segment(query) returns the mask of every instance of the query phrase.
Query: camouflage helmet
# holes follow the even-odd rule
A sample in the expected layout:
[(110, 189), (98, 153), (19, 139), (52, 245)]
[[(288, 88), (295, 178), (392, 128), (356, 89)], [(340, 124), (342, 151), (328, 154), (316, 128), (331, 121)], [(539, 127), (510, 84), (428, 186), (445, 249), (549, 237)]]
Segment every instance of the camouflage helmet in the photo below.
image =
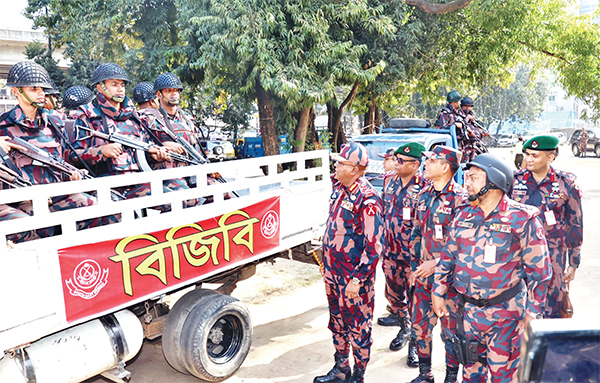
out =
[(95, 85), (103, 81), (111, 79), (124, 80), (127, 84), (130, 80), (126, 72), (122, 67), (117, 64), (113, 63), (103, 63), (98, 66), (95, 70), (90, 81), (90, 85)]
[(154, 90), (155, 92), (159, 91), (163, 89), (171, 88), (178, 89), (183, 89), (182, 83), (176, 75), (169, 72), (160, 74), (155, 80), (154, 83)]
[(75, 85), (67, 89), (63, 97), (63, 106), (68, 109), (71, 110), (77, 109), (80, 106), (88, 103), (92, 101), (95, 97), (91, 90), (85, 86), (79, 85)]
[(40, 65), (32, 61), (21, 61), (11, 67), (7, 79), (7, 86), (12, 87), (39, 87), (51, 89), (52, 85), (50, 77), (46, 69)]
[(466, 96), (461, 100), (461, 106), (472, 106), (474, 105), (473, 101), (470, 97)]
[(471, 161), (466, 164), (466, 169), (472, 167), (476, 167), (482, 170), (486, 173), (487, 183), (492, 185), (492, 188), (496, 188), (508, 194), (514, 180), (513, 172), (510, 166), (502, 159), (490, 153), (484, 153), (478, 155)]
[(447, 102), (450, 103), (454, 102), (458, 102), (460, 101), (462, 97), (460, 93), (457, 91), (453, 90), (447, 94)]
[(156, 97), (154, 89), (154, 84), (151, 82), (145, 81), (147, 82), (142, 82), (136, 85), (133, 91), (133, 99), (137, 104), (141, 104), (150, 101)]

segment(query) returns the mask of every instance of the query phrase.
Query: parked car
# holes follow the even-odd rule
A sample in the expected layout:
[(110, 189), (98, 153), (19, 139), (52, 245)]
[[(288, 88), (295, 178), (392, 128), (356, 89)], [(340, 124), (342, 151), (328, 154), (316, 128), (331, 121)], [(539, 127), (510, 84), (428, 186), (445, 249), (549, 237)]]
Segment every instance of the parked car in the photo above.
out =
[[(366, 178), (370, 181), (377, 190), (381, 191), (383, 184), (382, 174), (384, 173), (383, 164), (383, 160), (377, 155), (391, 148), (397, 148), (402, 145), (409, 142), (417, 142), (423, 144), (428, 151), (439, 145), (444, 145), (456, 148), (457, 143), (454, 129), (409, 128), (405, 129), (398, 128), (392, 133), (373, 134), (357, 136), (354, 141), (362, 144), (367, 149), (369, 156), (369, 163), (366, 174)], [(462, 171), (458, 170), (457, 177), (458, 182), (462, 183)]]
[[(586, 130), (588, 134), (587, 148), (586, 152), (592, 152), (598, 157), (600, 157), (600, 139), (599, 141), (600, 133), (600, 128), (588, 128)], [(583, 129), (578, 129), (573, 132), (569, 141), (573, 154), (577, 157), (581, 156), (581, 151), (579, 143), (579, 136), (582, 130)]]
[(547, 134), (549, 135), (558, 138), (559, 142), (559, 145), (563, 145), (567, 143), (567, 137), (566, 133), (562, 132), (551, 132)]
[(518, 140), (518, 139), (517, 135), (513, 134), (503, 134), (498, 137), (497, 146), (498, 147), (513, 147), (517, 144)]
[(210, 140), (208, 141), (200, 141), (199, 143), (201, 147), (203, 152), (209, 161), (213, 162), (218, 161), (222, 161), (226, 159), (231, 159), (235, 158), (235, 150), (233, 144), (228, 141)]

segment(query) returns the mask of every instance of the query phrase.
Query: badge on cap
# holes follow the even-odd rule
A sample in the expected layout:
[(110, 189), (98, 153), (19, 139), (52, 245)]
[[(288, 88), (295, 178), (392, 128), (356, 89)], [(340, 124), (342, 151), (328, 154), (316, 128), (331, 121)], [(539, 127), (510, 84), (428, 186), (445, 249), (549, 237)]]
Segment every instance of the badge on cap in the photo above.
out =
[(402, 150), (406, 153), (410, 153), (410, 148), (411, 147), (407, 146)]
[(531, 147), (535, 149), (536, 148), (540, 145), (539, 144), (537, 141), (532, 141), (531, 146)]

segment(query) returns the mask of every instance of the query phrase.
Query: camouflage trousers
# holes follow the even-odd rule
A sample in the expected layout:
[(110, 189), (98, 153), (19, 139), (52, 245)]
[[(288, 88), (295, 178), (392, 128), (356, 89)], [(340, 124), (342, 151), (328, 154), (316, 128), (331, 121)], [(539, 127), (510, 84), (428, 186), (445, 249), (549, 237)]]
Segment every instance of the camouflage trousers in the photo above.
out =
[[(413, 317), (412, 330), (416, 337), (417, 352), (420, 359), (431, 358), (432, 352), (432, 336), (433, 330), (439, 320), (433, 309), (431, 297), (432, 292), (431, 287), (433, 283), (433, 275), (430, 276), (425, 284), (419, 279), (415, 282), (415, 290), (413, 300)], [(450, 366), (458, 366), (459, 364), (455, 356), (451, 341), (445, 336), (443, 329), (449, 329), (455, 332), (455, 320), (457, 296), (454, 289), (450, 288), (448, 292), (446, 301), (451, 316), (440, 318), (442, 329), (441, 337), (444, 343), (446, 351), (446, 364)]]
[[(151, 187), (149, 183), (141, 184), (116, 188), (118, 192), (125, 195), (127, 200), (128, 199), (138, 198), (151, 195)], [(182, 179), (173, 179), (163, 184), (163, 193), (167, 193), (181, 189), (189, 189), (189, 187)], [(163, 212), (171, 211), (171, 206), (168, 204), (163, 205), (153, 206), (149, 208)], [(194, 206), (199, 203), (197, 199), (190, 199), (192, 200), (182, 201), (183, 208)]]
[(548, 287), (545, 311), (544, 318), (560, 318), (560, 311), (562, 304), (562, 300), (564, 297), (566, 289), (566, 285), (563, 281), (564, 268), (554, 260), (552, 262), (552, 277)]
[[(491, 381), (495, 383), (506, 383), (518, 381), (517, 375), (520, 356), (520, 350), (522, 334), (522, 318), (506, 314), (506, 312), (498, 313), (499, 309), (495, 306), (487, 308), (481, 308), (466, 303), (464, 321), (464, 328), (466, 337), (477, 340), (480, 344), (478, 353), (482, 356), (487, 356), (487, 364), (480, 362), (464, 366), (463, 371), (463, 382), (482, 383), (487, 382), (488, 371), (491, 376)], [(516, 304), (516, 299), (512, 298), (511, 300), (502, 304), (508, 307)]]
[(357, 298), (349, 299), (345, 296), (345, 283), (343, 278), (338, 278), (340, 283), (332, 283), (326, 280), (325, 285), (329, 308), (330, 318), (328, 328), (332, 331), (333, 343), (337, 353), (342, 359), (342, 367), (349, 367), (349, 361), (350, 347), (352, 347), (355, 368), (365, 369), (370, 359), (370, 350), (372, 343), (372, 323), (375, 293), (374, 288), (374, 276), (362, 285)]
[(412, 303), (409, 294), (410, 288), (409, 284), (410, 266), (410, 262), (404, 259), (402, 255), (394, 254), (385, 254), (382, 259), (382, 267), (385, 277), (386, 282), (385, 287), (385, 296), (391, 307), (392, 313), (401, 318), (410, 317)]

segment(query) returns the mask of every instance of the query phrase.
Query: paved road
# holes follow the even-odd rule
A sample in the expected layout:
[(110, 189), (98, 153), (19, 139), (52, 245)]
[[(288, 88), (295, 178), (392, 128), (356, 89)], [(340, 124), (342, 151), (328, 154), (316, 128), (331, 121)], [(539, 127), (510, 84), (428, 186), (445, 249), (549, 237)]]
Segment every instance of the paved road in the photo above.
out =
[[(226, 383), (255, 382), (278, 382), (311, 383), (314, 376), (326, 373), (332, 366), (334, 349), (327, 329), (328, 313), (324, 290), (317, 268), (280, 259), (275, 265), (260, 265), (257, 275), (241, 283), (233, 295), (245, 302), (251, 312), (254, 328), (254, 339), (250, 353), (242, 366)], [(600, 316), (600, 296), (597, 284), (600, 279), (600, 220), (600, 158), (575, 158), (565, 146), (555, 164), (556, 168), (573, 172), (578, 176), (578, 182), (584, 193), (584, 233), (583, 262), (572, 285), (572, 298), (575, 309), (575, 317), (581, 320)], [(366, 374), (366, 382), (408, 382), (418, 374), (416, 369), (410, 369), (405, 366), (406, 349), (396, 352), (389, 351), (388, 346), (398, 329), (373, 325), (374, 342), (371, 361)], [(199, 381), (191, 376), (181, 374), (170, 368), (163, 358), (160, 341), (145, 342), (141, 352), (127, 367), (133, 374), (131, 383), (193, 383)], [(434, 338), (434, 369), (437, 380), (444, 381), (443, 349), (437, 333)], [(380, 271), (377, 278), (375, 317), (384, 314), (386, 303), (383, 292), (383, 276)], [(495, 153), (508, 158), (511, 154), (509, 149), (494, 149)], [(108, 382), (102, 378), (95, 378), (86, 383)]]

